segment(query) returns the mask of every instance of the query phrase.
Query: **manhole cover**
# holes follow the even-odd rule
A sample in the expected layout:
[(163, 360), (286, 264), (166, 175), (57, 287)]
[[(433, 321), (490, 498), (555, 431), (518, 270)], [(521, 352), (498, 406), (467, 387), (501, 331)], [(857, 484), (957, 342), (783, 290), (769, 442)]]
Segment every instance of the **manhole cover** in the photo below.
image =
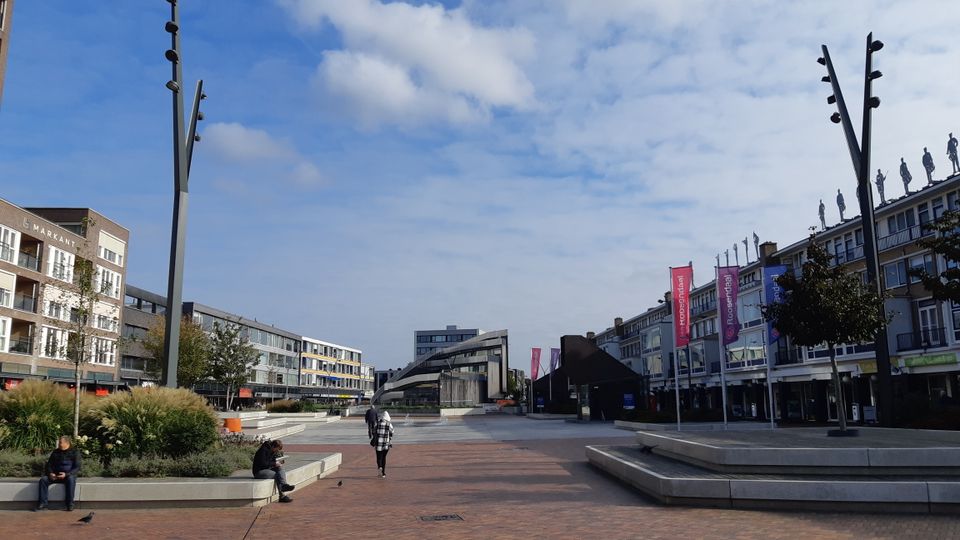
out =
[(463, 521), (463, 519), (460, 515), (454, 514), (449, 514), (445, 515), (438, 515), (420, 516), (420, 521)]

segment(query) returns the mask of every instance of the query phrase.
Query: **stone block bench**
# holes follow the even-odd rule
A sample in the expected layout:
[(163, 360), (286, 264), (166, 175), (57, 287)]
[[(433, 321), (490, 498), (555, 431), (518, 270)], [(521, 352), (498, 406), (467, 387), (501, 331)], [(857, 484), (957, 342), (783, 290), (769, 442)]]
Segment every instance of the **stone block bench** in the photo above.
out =
[[(140, 508), (232, 507), (263, 506), (278, 499), (273, 480), (252, 479), (249, 471), (239, 471), (229, 478), (80, 478), (77, 483), (75, 502), (78, 509), (117, 508)], [(295, 485), (298, 490), (338, 470), (341, 463), (341, 453), (288, 453), (286, 465), (288, 483)], [(31, 509), (37, 504), (39, 478), (0, 478), (0, 509)], [(64, 499), (64, 487), (61, 483), (50, 486), (49, 499), (53, 508), (59, 507)]]

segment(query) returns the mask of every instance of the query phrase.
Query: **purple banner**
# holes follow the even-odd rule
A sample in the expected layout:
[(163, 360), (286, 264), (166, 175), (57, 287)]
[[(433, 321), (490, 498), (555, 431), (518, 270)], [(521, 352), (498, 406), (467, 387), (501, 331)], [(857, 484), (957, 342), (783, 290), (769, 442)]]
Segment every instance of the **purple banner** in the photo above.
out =
[(718, 309), (719, 329), (722, 336), (722, 345), (727, 345), (736, 341), (739, 337), (740, 325), (738, 312), (739, 266), (729, 266), (727, 267), (718, 267), (717, 287)]
[(560, 367), (560, 354), (561, 350), (558, 348), (551, 348), (550, 351), (551, 355), (550, 366), (550, 372), (552, 375), (554, 371)]

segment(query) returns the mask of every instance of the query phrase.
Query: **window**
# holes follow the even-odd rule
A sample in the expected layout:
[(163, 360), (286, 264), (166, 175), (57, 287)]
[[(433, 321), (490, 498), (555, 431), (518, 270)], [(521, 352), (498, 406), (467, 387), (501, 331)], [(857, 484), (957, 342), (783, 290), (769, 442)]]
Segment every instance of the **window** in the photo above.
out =
[(11, 319), (4, 317), (0, 317), (0, 352), (7, 352), (8, 350), (9, 335), (11, 322)]
[(99, 257), (112, 263), (118, 266), (123, 266), (123, 255), (126, 246), (125, 242), (114, 236), (104, 231), (100, 231), (99, 238), (98, 253)]
[(883, 265), (883, 271), (885, 284), (885, 288), (889, 289), (907, 285), (907, 279), (906, 264), (904, 260), (900, 260), (889, 264)]
[(96, 327), (99, 329), (108, 331), (113, 332), (117, 332), (119, 321), (117, 318), (111, 317), (106, 315), (98, 314), (96, 317)]
[(140, 309), (140, 299), (129, 295), (125, 295), (124, 305), (131, 308), (136, 309)]
[(19, 235), (17, 231), (6, 227), (0, 226), (0, 259), (9, 263), (16, 264), (17, 249), (19, 249), (18, 240)]
[(47, 262), (47, 275), (56, 279), (69, 283), (73, 281), (75, 255), (59, 249), (50, 245), (49, 250), (49, 256)]
[(654, 377), (663, 375), (663, 369), (662, 354), (650, 355), (646, 360), (649, 375), (654, 376)]
[(136, 341), (144, 339), (148, 333), (148, 329), (128, 324), (125, 324), (123, 334), (125, 338), (130, 339)]
[(44, 357), (58, 359), (66, 359), (66, 352), (69, 333), (67, 330), (43, 326), (41, 332), (41, 338), (42, 348), (41, 355)]
[(888, 230), (888, 234), (893, 234), (908, 229), (916, 224), (912, 209), (895, 214), (896, 215), (888, 217), (887, 224)]
[(93, 354), (92, 363), (109, 366), (115, 365), (115, 342), (112, 340), (101, 338), (94, 338), (93, 341), (94, 349)]
[[(935, 273), (934, 263), (932, 253), (910, 257), (909, 262), (909, 266), (910, 270), (921, 270), (930, 275), (934, 275)], [(910, 275), (910, 283), (919, 283), (921, 280), (918, 276)]]
[(97, 268), (97, 275), (98, 291), (102, 294), (114, 298), (120, 298), (121, 290), (120, 284), (121, 279), (119, 273), (109, 270), (98, 265)]
[(16, 279), (16, 275), (12, 273), (0, 271), (0, 307), (13, 308), (13, 292), (15, 289)]
[(54, 301), (48, 301), (44, 313), (48, 317), (60, 320), (69, 320), (70, 311), (65, 304)]

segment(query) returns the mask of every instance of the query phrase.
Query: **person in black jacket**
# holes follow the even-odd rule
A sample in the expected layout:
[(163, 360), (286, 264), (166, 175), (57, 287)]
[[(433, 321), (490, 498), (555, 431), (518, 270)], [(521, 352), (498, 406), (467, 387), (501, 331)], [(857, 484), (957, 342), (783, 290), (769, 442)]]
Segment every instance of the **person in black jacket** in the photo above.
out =
[(48, 507), (48, 492), (50, 483), (65, 483), (65, 510), (74, 511), (74, 499), (76, 484), (76, 478), (81, 466), (81, 457), (77, 449), (72, 447), (72, 439), (68, 436), (60, 436), (58, 443), (58, 448), (52, 452), (44, 468), (44, 473), (39, 482), (39, 497), (37, 511), (44, 510)]
[(375, 427), (378, 419), (379, 413), (375, 406), (372, 403), (370, 407), (365, 414), (365, 420), (368, 430), (368, 439), (373, 437), (375, 433)]
[(294, 486), (286, 483), (285, 472), (282, 467), (283, 457), (283, 443), (279, 440), (264, 442), (254, 456), (252, 470), (254, 478), (265, 479), (273, 479), (280, 495), (279, 501), (285, 503), (291, 502), (293, 500), (284, 493), (294, 490)]

